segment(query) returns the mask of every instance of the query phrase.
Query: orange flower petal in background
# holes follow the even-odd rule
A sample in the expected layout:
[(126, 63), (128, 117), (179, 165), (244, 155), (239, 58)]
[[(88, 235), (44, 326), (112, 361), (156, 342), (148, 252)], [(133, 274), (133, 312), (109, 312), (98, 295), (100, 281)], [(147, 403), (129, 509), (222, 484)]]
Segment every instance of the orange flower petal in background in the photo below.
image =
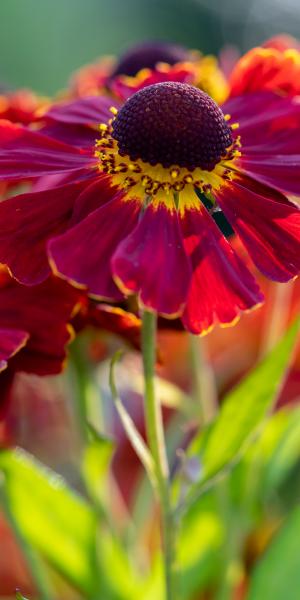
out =
[(291, 95), (291, 96), (299, 94), (300, 90), (300, 51), (290, 48), (282, 50), (276, 48), (264, 47), (258, 47), (247, 52), (236, 64), (229, 79), (230, 91), (230, 96), (236, 96), (247, 93), (265, 90)]

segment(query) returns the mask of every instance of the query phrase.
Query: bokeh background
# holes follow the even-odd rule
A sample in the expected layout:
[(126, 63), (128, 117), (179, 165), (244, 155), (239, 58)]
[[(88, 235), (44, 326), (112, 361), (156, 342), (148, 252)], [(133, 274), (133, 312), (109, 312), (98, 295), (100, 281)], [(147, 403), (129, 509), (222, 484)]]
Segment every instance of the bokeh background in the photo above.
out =
[[(103, 55), (117, 55), (139, 41), (162, 39), (218, 55), (227, 47), (234, 47), (240, 53), (281, 31), (300, 38), (300, 0), (0, 0), (0, 84), (13, 88), (28, 87), (42, 94), (54, 94), (64, 87), (73, 71)], [(80, 451), (74, 404), (74, 374), (71, 370), (59, 378), (38, 378), (21, 375), (14, 390), (14, 401), (9, 407), (5, 425), (0, 432), (0, 444), (17, 444), (63, 475), (72, 487), (85, 494), (78, 466)], [(261, 310), (244, 316), (236, 327), (223, 330), (217, 329), (204, 340), (201, 358), (217, 388), (218, 399), (222, 400), (225, 394), (274, 344), (282, 335), (287, 324), (299, 309), (300, 282), (279, 288), (262, 280), (261, 284), (267, 296), (267, 302)], [(249, 518), (247, 503), (238, 507), (247, 524), (243, 530), (235, 503), (224, 529), (227, 539), (231, 539), (233, 517), (237, 514), (236, 529), (240, 529), (247, 570), (266, 547), (274, 531), (292, 506), (299, 504), (300, 447), (297, 440), (293, 447), (293, 460), (280, 471), (284, 474), (279, 485), (266, 492), (258, 486)], [(110, 432), (119, 445), (113, 466), (119, 489), (118, 496), (114, 487), (111, 503), (122, 525), (127, 504), (132, 500), (135, 482), (140, 475), (139, 465), (113, 410), (108, 387), (108, 363), (103, 361), (119, 348), (120, 340), (112, 340), (97, 332), (94, 338), (83, 339), (83, 355), (95, 362), (96, 381), (103, 397), (105, 420), (110, 426)], [(14, 600), (16, 586), (32, 599), (33, 586), (18, 547), (6, 522), (0, 512), (0, 598)], [(190, 366), (188, 339), (180, 332), (165, 332), (160, 340), (162, 355), (165, 361), (160, 367), (160, 376), (178, 386), (180, 390), (189, 391)], [(127, 405), (138, 425), (142, 427), (141, 381), (131, 376), (140, 357), (129, 355), (123, 372), (130, 371), (130, 386), (120, 370), (118, 382)], [(293, 406), (296, 412), (292, 414), (291, 423), (300, 428), (300, 352), (276, 406)], [(212, 539), (213, 551), (210, 546), (210, 523), (222, 522), (209, 505), (207, 535), (192, 567), (195, 574), (205, 563), (215, 563), (215, 553), (223, 552), (222, 541)], [(55, 583), (59, 600), (74, 600), (79, 597), (60, 580)], [(260, 472), (254, 455), (254, 475)], [(262, 454), (259, 464), (263, 465), (265, 458)]]
[(0, 81), (10, 85), (32, 87), (37, 91), (46, 94), (54, 93), (65, 84), (66, 79), (73, 70), (103, 54), (118, 53), (134, 43), (142, 40), (162, 39), (177, 42), (192, 48), (199, 48), (205, 53), (218, 53), (225, 44), (233, 44), (243, 51), (282, 30), (298, 37), (300, 29), (300, 0), (104, 0), (0, 0)]

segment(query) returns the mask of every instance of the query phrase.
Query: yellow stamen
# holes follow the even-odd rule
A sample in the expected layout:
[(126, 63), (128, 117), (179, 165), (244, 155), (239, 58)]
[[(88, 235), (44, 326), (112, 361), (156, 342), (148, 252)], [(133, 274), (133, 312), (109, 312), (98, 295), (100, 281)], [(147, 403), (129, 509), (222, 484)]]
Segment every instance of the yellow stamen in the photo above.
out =
[[(140, 159), (132, 161), (129, 156), (120, 156), (118, 142), (112, 136), (113, 125), (109, 124), (106, 128), (100, 126), (102, 137), (96, 141), (95, 155), (99, 160), (99, 169), (111, 175), (113, 184), (124, 190), (128, 200), (135, 198), (144, 203), (146, 194), (153, 202), (158, 198), (165, 198), (165, 203), (174, 193), (179, 195), (178, 211), (182, 212), (183, 206), (187, 201), (187, 196), (191, 197), (188, 203), (199, 205), (199, 200), (195, 193), (195, 188), (205, 194), (210, 194), (215, 190), (220, 189), (224, 183), (233, 179), (237, 173), (234, 162), (241, 154), (239, 150), (241, 144), (239, 135), (220, 160), (210, 172), (199, 167), (195, 168), (192, 172), (186, 168), (175, 165), (170, 168), (165, 168), (161, 164), (153, 165)], [(234, 123), (232, 128), (236, 129), (238, 124)]]

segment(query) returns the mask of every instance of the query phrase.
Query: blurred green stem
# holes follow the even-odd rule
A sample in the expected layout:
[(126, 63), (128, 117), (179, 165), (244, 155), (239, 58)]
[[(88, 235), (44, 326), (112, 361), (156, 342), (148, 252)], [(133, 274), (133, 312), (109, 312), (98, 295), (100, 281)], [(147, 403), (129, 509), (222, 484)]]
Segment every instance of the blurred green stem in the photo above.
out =
[(275, 283), (272, 287), (272, 300), (270, 308), (266, 313), (266, 317), (263, 329), (260, 351), (260, 357), (262, 358), (271, 351), (283, 336), (288, 324), (288, 320), (290, 312), (294, 288), (294, 279), (286, 283)]
[(33, 580), (35, 586), (38, 593), (39, 600), (54, 600), (55, 596), (51, 588), (49, 580), (43, 564), (37, 553), (34, 549), (28, 542), (26, 538), (23, 534), (14, 516), (5, 487), (5, 481), (3, 476), (1, 476), (0, 485), (0, 505), (8, 523), (22, 552)]
[(242, 528), (239, 516), (231, 501), (229, 485), (229, 477), (225, 477), (219, 481), (215, 487), (215, 490), (219, 513), (225, 529), (225, 538), (222, 551), (222, 558), (223, 566), (218, 587), (216, 591), (215, 600), (232, 600), (236, 589), (241, 579), (242, 567), (240, 558), (242, 534)]
[(87, 444), (89, 437), (89, 421), (97, 421), (97, 429), (105, 435), (105, 420), (103, 404), (100, 389), (95, 385), (93, 370), (90, 365), (87, 356), (86, 340), (82, 339), (75, 339), (70, 348), (70, 363), (72, 379), (72, 384), (75, 379), (75, 406), (78, 430), (81, 438), (81, 442), (83, 447)]
[(161, 511), (163, 546), (163, 554), (165, 570), (166, 600), (175, 600), (176, 596), (175, 567), (174, 563), (175, 559), (175, 525), (171, 505), (169, 483), (169, 470), (166, 449), (161, 406), (155, 394), (154, 373), (156, 354), (156, 316), (151, 312), (145, 310), (143, 314), (142, 337), (143, 360), (144, 372), (144, 383), (145, 387), (144, 396), (146, 429), (148, 442), (155, 466), (155, 471), (157, 482), (157, 491), (159, 499)]
[(200, 410), (201, 425), (205, 426), (216, 416), (218, 404), (217, 401), (217, 394), (214, 373), (209, 363), (206, 358), (203, 346), (203, 340), (198, 336), (190, 334), (189, 337), (192, 378), (193, 390), (193, 397)]
[(77, 423), (81, 440), (83, 445), (87, 444), (88, 434), (88, 430), (87, 426), (88, 418), (88, 388), (87, 383), (89, 380), (87, 372), (87, 368), (77, 339), (75, 340), (70, 348), (71, 367), (72, 365), (75, 381), (75, 404)]

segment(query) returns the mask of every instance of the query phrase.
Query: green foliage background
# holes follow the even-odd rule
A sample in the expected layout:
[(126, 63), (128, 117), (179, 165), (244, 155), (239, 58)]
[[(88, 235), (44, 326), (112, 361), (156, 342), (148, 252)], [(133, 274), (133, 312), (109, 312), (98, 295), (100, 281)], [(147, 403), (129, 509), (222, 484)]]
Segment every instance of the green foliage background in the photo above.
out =
[(275, 0), (253, 0), (249, 2), (241, 0), (0, 0), (0, 83), (6, 83), (12, 86), (27, 86), (47, 94), (55, 92), (65, 84), (66, 79), (73, 70), (103, 54), (118, 53), (137, 41), (153, 39), (171, 40), (193, 48), (201, 48), (205, 53), (218, 52), (225, 43), (235, 44), (243, 50), (282, 30), (298, 36), (300, 8), (296, 0), (290, 0), (286, 3), (279, 3)]

